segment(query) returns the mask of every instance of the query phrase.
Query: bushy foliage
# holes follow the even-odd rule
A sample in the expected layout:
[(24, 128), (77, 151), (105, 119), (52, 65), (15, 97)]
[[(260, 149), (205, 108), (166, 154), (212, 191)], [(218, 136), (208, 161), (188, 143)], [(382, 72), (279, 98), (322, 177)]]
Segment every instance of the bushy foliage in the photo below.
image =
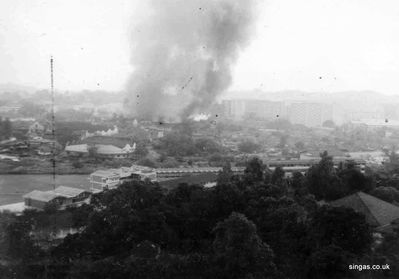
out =
[[(260, 159), (254, 159), (248, 162), (244, 176), (233, 175), (227, 163), (214, 188), (208, 188), (198, 185), (181, 184), (168, 191), (150, 182), (129, 182), (115, 189), (95, 194), (90, 205), (70, 210), (73, 226), (82, 230), (78, 233), (68, 236), (46, 256), (36, 252), (35, 244), (28, 234), (29, 226), (18, 221), (36, 219), (34, 214), (17, 217), (6, 231), (13, 233), (12, 243), (16, 252), (21, 253), (22, 245), (29, 248), (29, 255), (36, 260), (40, 255), (41, 261), (26, 261), (20, 264), (24, 274), (34, 274), (38, 278), (50, 277), (59, 278), (344, 278), (351, 275), (350, 270), (342, 268), (345, 263), (359, 260), (371, 251), (371, 232), (363, 216), (351, 210), (318, 206), (314, 198), (308, 194), (308, 179), (298, 174), (292, 179), (287, 179), (280, 168), (271, 173)], [(138, 252), (138, 247), (145, 244), (152, 249), (148, 252)], [(291, 192), (286, 189), (295, 184), (295, 188)]]
[(12, 124), (9, 118), (4, 119), (4, 121), (0, 116), (0, 140), (4, 140), (9, 139), (12, 135), (13, 130), (12, 128)]
[(254, 152), (259, 150), (260, 149), (260, 145), (251, 140), (246, 140), (241, 142), (240, 142), (238, 146), (239, 151), (245, 153), (254, 153)]
[(317, 200), (324, 200), (331, 201), (359, 191), (370, 192), (374, 186), (372, 177), (363, 174), (350, 163), (346, 165), (342, 165), (337, 170), (334, 166), (333, 158), (326, 152), (322, 153), (320, 162), (309, 169), (307, 173), (306, 183), (310, 193), (314, 195)]
[(201, 138), (194, 140), (191, 134), (186, 131), (175, 131), (168, 134), (160, 140), (160, 143), (156, 147), (157, 150), (165, 153), (169, 156), (183, 156), (204, 155), (217, 153), (222, 151), (221, 146), (215, 141), (211, 139), (207, 138)]

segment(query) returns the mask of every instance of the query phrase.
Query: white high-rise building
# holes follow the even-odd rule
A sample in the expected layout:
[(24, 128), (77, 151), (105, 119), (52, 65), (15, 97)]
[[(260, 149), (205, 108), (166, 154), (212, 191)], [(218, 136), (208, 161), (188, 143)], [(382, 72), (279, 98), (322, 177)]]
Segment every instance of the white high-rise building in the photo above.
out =
[(225, 116), (238, 120), (242, 119), (245, 117), (252, 117), (267, 120), (273, 120), (279, 118), (285, 118), (287, 114), (286, 111), (285, 106), (283, 102), (279, 102), (263, 100), (224, 100), (222, 103), (224, 107)]
[(327, 120), (333, 120), (333, 110), (332, 105), (320, 103), (301, 102), (297, 102), (293, 103), (289, 106), (289, 119), (291, 123), (296, 124), (300, 124), (304, 125), (308, 127), (320, 127)]

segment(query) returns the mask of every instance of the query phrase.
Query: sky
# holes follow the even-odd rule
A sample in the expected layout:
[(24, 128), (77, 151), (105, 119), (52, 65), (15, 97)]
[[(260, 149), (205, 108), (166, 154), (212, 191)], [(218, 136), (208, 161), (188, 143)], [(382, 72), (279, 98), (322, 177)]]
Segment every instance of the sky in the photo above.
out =
[[(399, 1), (392, 0), (259, 0), (259, 14), (250, 45), (241, 51), (240, 57), (233, 69), (233, 83), (229, 90), (242, 90), (261, 89), (265, 91), (298, 90), (317, 92), (330, 92), (352, 90), (372, 90), (391, 95), (399, 93)], [(0, 0), (0, 84), (13, 83), (43, 88), (49, 87), (49, 57), (53, 54), (55, 61), (55, 84), (57, 89), (67, 91), (88, 90), (124, 90), (129, 75), (134, 69), (130, 63), (129, 34), (139, 18), (145, 16), (146, 12), (138, 0)]]

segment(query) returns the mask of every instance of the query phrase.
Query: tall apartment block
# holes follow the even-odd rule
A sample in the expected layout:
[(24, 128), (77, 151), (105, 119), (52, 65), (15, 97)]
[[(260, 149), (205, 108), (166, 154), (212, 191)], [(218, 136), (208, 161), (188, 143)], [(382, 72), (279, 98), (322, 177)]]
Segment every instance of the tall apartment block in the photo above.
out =
[(284, 102), (280, 102), (261, 100), (225, 100), (221, 103), (223, 104), (225, 116), (236, 120), (240, 120), (246, 117), (252, 117), (267, 120), (273, 120), (279, 118), (286, 118), (287, 114), (286, 109)]
[(333, 120), (333, 109), (332, 105), (320, 103), (300, 102), (294, 102), (289, 105), (289, 119), (291, 123), (296, 124), (300, 124), (304, 125), (308, 127), (320, 127), (327, 120)]

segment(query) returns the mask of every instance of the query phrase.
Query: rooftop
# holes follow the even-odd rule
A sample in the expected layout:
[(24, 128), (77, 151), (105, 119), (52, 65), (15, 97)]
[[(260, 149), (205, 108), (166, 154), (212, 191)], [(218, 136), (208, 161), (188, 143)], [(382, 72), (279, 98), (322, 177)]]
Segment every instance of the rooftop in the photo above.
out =
[(92, 136), (94, 137), (90, 137), (83, 140), (82, 143), (100, 145), (110, 145), (121, 148), (125, 147), (127, 143), (128, 144), (132, 145), (133, 143), (131, 139), (132, 138), (120, 136), (111, 136), (113, 137), (105, 136)]
[[(113, 145), (97, 144), (95, 144), (97, 154), (102, 154), (108, 155), (113, 154), (125, 154), (128, 153), (124, 150), (120, 148)], [(87, 153), (88, 151), (88, 145), (86, 144), (78, 144), (76, 145), (70, 145), (65, 147), (65, 151), (83, 153)]]
[(70, 145), (65, 147), (65, 151), (74, 152), (80, 152), (84, 153), (88, 152), (88, 149), (87, 144), (81, 144), (77, 145)]
[(50, 191), (53, 192), (60, 196), (67, 197), (75, 197), (87, 191), (83, 189), (82, 189), (65, 186), (60, 186), (55, 189), (56, 190)]
[(126, 152), (120, 148), (113, 145), (109, 145), (97, 144), (95, 145), (97, 148), (97, 153), (100, 154), (125, 154)]
[(91, 174), (91, 175), (107, 177), (112, 176), (119, 176), (119, 173), (114, 169), (110, 169), (106, 170), (98, 170), (92, 173)]
[(357, 193), (350, 195), (332, 202), (331, 203), (332, 206), (341, 206), (348, 207), (353, 209), (357, 212), (364, 214), (368, 223), (373, 226), (378, 227), (389, 225), (395, 220), (399, 218), (399, 207), (370, 195), (362, 192), (357, 192)]
[(31, 192), (24, 195), (23, 198), (28, 198), (40, 201), (47, 202), (48, 202), (59, 196), (59, 195), (52, 191), (43, 191), (35, 190)]

